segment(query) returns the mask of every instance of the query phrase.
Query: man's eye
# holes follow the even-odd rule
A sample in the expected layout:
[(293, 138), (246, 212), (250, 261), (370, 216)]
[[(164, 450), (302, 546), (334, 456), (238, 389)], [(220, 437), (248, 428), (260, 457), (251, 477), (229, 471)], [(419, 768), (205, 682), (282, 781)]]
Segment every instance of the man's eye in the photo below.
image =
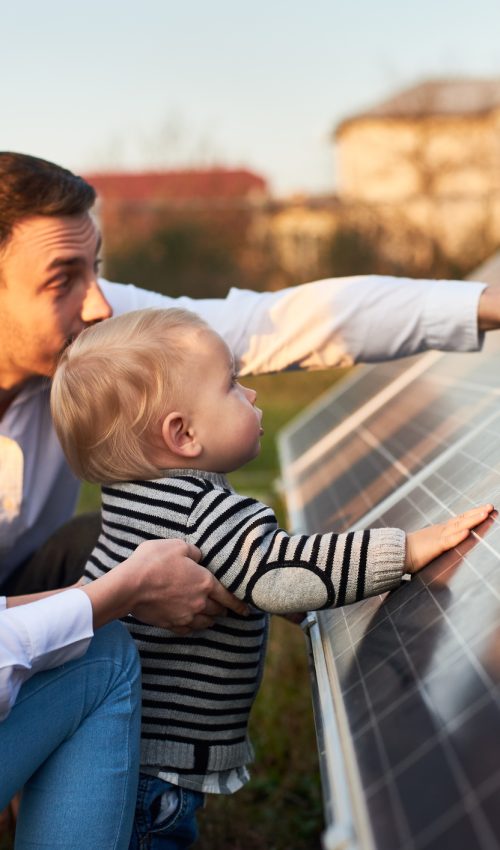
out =
[(59, 291), (68, 288), (71, 279), (67, 276), (63, 276), (65, 277), (60, 277), (53, 280), (49, 282), (48, 287), (49, 289)]

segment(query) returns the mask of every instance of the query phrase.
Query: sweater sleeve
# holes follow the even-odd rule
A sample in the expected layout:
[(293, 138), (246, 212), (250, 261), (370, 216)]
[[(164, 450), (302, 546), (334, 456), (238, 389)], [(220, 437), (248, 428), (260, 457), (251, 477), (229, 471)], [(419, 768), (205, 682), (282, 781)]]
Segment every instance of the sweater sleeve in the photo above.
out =
[(200, 548), (204, 565), (232, 592), (261, 609), (273, 613), (290, 613), (340, 606), (393, 589), (399, 585), (405, 563), (405, 533), (398, 529), (376, 529), (339, 534), (289, 535), (279, 527), (271, 509), (259, 502), (233, 493), (214, 489), (205, 493), (194, 506), (189, 521), (189, 540)]

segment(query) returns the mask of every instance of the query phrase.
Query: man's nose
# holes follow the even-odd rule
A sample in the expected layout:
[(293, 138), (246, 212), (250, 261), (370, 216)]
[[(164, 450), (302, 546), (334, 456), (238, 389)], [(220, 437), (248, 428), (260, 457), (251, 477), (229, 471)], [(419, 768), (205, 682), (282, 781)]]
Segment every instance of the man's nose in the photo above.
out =
[(112, 317), (112, 308), (104, 296), (100, 288), (95, 280), (93, 280), (86, 291), (82, 307), (81, 315), (82, 321), (87, 324), (96, 322), (108, 318)]

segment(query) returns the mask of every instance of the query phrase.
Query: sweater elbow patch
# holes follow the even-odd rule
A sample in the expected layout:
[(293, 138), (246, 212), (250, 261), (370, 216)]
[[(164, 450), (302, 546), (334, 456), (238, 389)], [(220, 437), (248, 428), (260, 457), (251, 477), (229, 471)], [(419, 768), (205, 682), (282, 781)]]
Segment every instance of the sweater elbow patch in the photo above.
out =
[(328, 587), (323, 577), (311, 571), (311, 567), (294, 566), (288, 567), (278, 566), (274, 568), (268, 568), (265, 573), (258, 576), (249, 588), (253, 604), (265, 611), (278, 614), (304, 612), (334, 605), (334, 594), (333, 587)]

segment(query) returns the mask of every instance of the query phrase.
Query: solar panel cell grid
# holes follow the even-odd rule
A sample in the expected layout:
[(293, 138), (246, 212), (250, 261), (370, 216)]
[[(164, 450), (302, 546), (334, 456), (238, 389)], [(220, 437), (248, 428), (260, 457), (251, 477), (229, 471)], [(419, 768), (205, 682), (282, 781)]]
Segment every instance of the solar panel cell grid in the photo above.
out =
[[(329, 525), (340, 530), (348, 528), (410, 478), (470, 435), (477, 433), (483, 447), (487, 438), (498, 432), (500, 400), (498, 359), (491, 355), (472, 356), (452, 355), (430, 359), (428, 368), (399, 392), (395, 397), (365, 418), (353, 421), (351, 430), (346, 435), (340, 426), (329, 428), (309, 444), (309, 448), (289, 464), (287, 487), (292, 486), (308, 527), (321, 530)], [(484, 448), (486, 455), (469, 462), (469, 474), (478, 462), (491, 465), (495, 442)], [(363, 398), (361, 391), (364, 383), (360, 382), (352, 386), (357, 405)], [(340, 397), (334, 396), (329, 404), (330, 410), (336, 410), (344, 395), (340, 390)], [(310, 424), (307, 420), (299, 430), (303, 437), (308, 431)], [(332, 422), (326, 415), (327, 403), (320, 414), (324, 421)], [(453, 461), (459, 472), (465, 458)], [(460, 375), (461, 383), (455, 383)], [(500, 496), (500, 480), (497, 487)], [(376, 369), (369, 372), (372, 377)]]
[[(438, 585), (432, 602), (439, 608), (420, 620), (413, 607), (417, 601), (424, 612), (422, 595), (429, 593), (427, 587), (384, 617), (350, 648), (351, 664), (358, 669), (358, 680), (345, 691), (344, 698), (364, 788), (369, 798), (392, 776), (391, 806), (393, 822), (388, 825), (388, 815), (378, 824), (372, 823), (380, 848), (415, 848), (427, 846), (425, 835), (440, 835), (443, 822), (450, 826), (463, 815), (463, 796), (467, 793), (468, 807), (482, 821), (482, 789), (500, 781), (498, 750), (491, 742), (497, 741), (500, 728), (500, 709), (496, 685), (500, 674), (498, 638), (499, 604), (490, 605), (490, 619), (479, 617), (454, 604), (447, 586)], [(476, 845), (457, 844), (455, 848), (496, 846), (475, 836)], [(398, 843), (390, 844), (390, 834), (400, 823)], [(415, 805), (417, 791), (422, 804)], [(472, 650), (468, 649), (468, 639), (473, 639)]]
[[(319, 615), (323, 640), (331, 647), (377, 850), (496, 850), (500, 845), (500, 531), (498, 517), (492, 517), (464, 542), (392, 594)], [(301, 430), (299, 455), (291, 463), (285, 485), (304, 516), (303, 527), (312, 532), (371, 526), (401, 527), (411, 531), (482, 502), (500, 502), (500, 343), (492, 340), (486, 352), (476, 357), (449, 355), (435, 359), (378, 409), (372, 394), (372, 409), (347, 431), (328, 429), (337, 416), (322, 413), (313, 444), (306, 442), (307, 421)], [(378, 373), (375, 368), (329, 403), (354, 415), (368, 385), (387, 393), (389, 378), (402, 381), (403, 371)]]
[(406, 360), (383, 364), (377, 367), (369, 366), (357, 367), (350, 375), (343, 378), (336, 392), (336, 402), (335, 406), (328, 404), (324, 406), (313, 405), (312, 412), (306, 412), (301, 419), (301, 428), (295, 427), (287, 434), (291, 452), (295, 457), (299, 457), (320, 439), (343, 421), (358, 408), (360, 398), (365, 403), (376, 395), (402, 373), (406, 371), (410, 365), (418, 359), (414, 357)]

